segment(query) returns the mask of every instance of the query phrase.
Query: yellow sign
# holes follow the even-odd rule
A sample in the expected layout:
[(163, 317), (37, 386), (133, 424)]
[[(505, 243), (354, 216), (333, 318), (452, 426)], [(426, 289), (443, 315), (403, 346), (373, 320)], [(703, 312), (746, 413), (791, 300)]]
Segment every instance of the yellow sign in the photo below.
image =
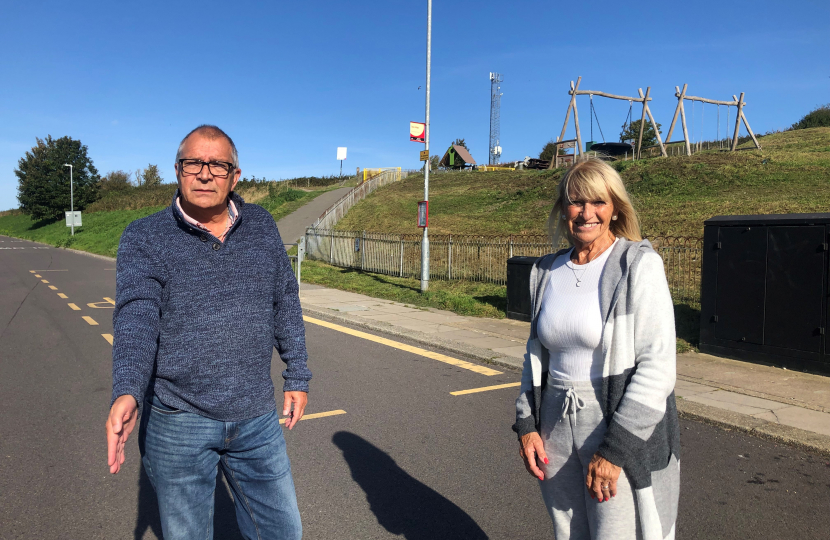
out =
[(429, 152), (428, 150), (424, 150), (419, 152), (420, 157), (420, 161), (428, 161), (429, 159)]

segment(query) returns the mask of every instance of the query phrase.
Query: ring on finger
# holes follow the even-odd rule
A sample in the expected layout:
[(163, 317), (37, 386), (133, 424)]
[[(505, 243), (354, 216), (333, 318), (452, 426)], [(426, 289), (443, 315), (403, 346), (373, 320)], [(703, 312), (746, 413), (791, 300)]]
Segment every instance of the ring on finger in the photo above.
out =
[(602, 486), (601, 484), (601, 489), (604, 490), (609, 490), (610, 488), (610, 484), (603, 484)]

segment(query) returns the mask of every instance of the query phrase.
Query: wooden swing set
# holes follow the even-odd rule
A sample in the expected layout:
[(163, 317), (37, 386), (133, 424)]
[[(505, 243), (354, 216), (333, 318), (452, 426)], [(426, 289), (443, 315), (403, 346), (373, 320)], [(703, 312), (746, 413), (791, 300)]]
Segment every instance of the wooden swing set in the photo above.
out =
[[(597, 96), (626, 101), (633, 105), (633, 103), (642, 103), (642, 109), (640, 126), (636, 151), (639, 158), (639, 151), (641, 146), (646, 115), (654, 127), (657, 127), (647, 102), (653, 100), (650, 96), (650, 88), (648, 86), (644, 95), (642, 88), (638, 89), (639, 97), (622, 96), (594, 90), (580, 90), (581, 76), (579, 76), (575, 84), (571, 80), (569, 93), (571, 97), (563, 127), (557, 141), (562, 141), (566, 131), (570, 117), (571, 110), (573, 110), (576, 135), (576, 147), (577, 155), (581, 157), (584, 154), (576, 100), (577, 95), (589, 95), (591, 99), (591, 113), (595, 114), (593, 108), (593, 96)], [(655, 130), (662, 156), (667, 156), (659, 131)], [(551, 160), (549, 168), (553, 168), (557, 160)]]
[[(642, 103), (642, 110), (636, 148), (632, 152), (632, 158), (641, 158), (642, 142), (646, 116), (653, 126), (662, 157), (667, 157), (666, 146), (670, 141), (678, 116), (680, 116), (684, 136), (686, 155), (693, 155), (687, 127), (685, 108), (683, 104), (684, 100), (718, 105), (718, 139), (720, 131), (720, 105), (727, 105), (727, 127), (728, 123), (729, 106), (738, 107), (730, 151), (737, 150), (740, 123), (743, 122), (757, 149), (761, 148), (747, 121), (743, 108), (747, 104), (743, 101), (744, 93), (740, 93), (740, 98), (733, 95), (733, 101), (721, 101), (686, 95), (688, 84), (684, 84), (682, 91), (677, 86), (675, 95), (678, 99), (678, 104), (664, 144), (648, 103), (651, 99), (649, 86), (643, 94), (642, 88), (637, 89), (639, 97), (622, 96), (594, 90), (580, 90), (581, 75), (575, 83), (571, 80), (568, 94), (571, 96), (561, 134), (557, 138), (555, 155), (548, 168), (552, 169), (559, 166), (559, 149), (575, 147), (575, 155), (581, 158), (584, 154), (576, 98), (579, 94), (590, 96), (591, 132), (593, 128), (593, 121), (596, 115), (593, 103), (593, 96), (628, 101), (630, 105), (628, 116), (622, 127), (630, 126), (630, 122), (633, 103)], [(572, 109), (573, 110), (576, 135), (576, 140), (564, 140)]]
[(680, 115), (685, 144), (686, 154), (692, 156), (692, 151), (688, 133), (684, 104), (684, 100), (688, 100), (693, 102), (697, 101), (706, 104), (713, 104), (718, 106), (718, 140), (719, 136), (720, 123), (719, 118), (721, 105), (727, 106), (727, 127), (728, 125), (729, 107), (733, 106), (737, 107), (737, 111), (734, 130), (731, 143), (730, 151), (736, 151), (738, 146), (739, 128), (742, 120), (747, 130), (757, 149), (761, 147), (749, 125), (743, 109), (746, 104), (743, 100), (745, 95), (742, 91), (739, 98), (733, 94), (733, 101), (725, 101), (715, 100), (694, 96), (690, 96), (686, 94), (688, 85), (684, 84), (682, 90), (677, 85), (675, 95), (678, 99), (678, 104), (673, 117), (666, 139), (666, 144), (669, 144), (678, 116)]

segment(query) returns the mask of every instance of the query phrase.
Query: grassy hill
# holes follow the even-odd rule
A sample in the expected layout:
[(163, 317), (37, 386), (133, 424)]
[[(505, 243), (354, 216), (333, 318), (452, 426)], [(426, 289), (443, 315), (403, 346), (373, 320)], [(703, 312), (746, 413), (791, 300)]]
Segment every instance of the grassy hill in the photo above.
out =
[[(645, 235), (701, 236), (703, 220), (716, 215), (770, 213), (830, 212), (830, 128), (814, 128), (768, 135), (760, 140), (763, 149), (732, 152), (707, 151), (692, 155), (615, 163), (640, 213)], [(436, 233), (498, 235), (521, 234), (544, 234), (547, 215), (555, 198), (555, 189), (564, 170), (546, 171), (443, 172), (430, 175), (430, 231)], [(423, 198), (423, 175), (416, 175), (375, 192), (353, 208), (338, 225), (337, 229), (400, 233), (415, 233), (416, 202)]]
[[(163, 184), (156, 186), (132, 189), (122, 192), (105, 195), (85, 210), (82, 219), (84, 226), (76, 229), (75, 237), (71, 236), (64, 220), (47, 220), (35, 223), (29, 217), (15, 210), (0, 213), (0, 234), (41, 242), (60, 247), (69, 247), (107, 256), (115, 256), (121, 235), (128, 224), (135, 220), (152, 214), (169, 205), (176, 188), (176, 184)], [(256, 203), (267, 209), (276, 221), (298, 209), (326, 191), (337, 189), (338, 185), (308, 190), (291, 188), (272, 182), (248, 183), (238, 185), (237, 192), (248, 202)]]

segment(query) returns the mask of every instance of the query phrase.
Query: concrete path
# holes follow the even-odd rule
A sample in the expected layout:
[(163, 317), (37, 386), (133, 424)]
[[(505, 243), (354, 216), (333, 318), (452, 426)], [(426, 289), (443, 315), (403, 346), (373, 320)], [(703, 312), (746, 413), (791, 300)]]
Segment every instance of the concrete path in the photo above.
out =
[[(687, 416), (781, 440), (830, 454), (830, 377), (795, 372), (773, 367), (694, 353), (678, 354), (677, 362), (678, 380), (676, 387), (679, 410)], [(304, 310), (315, 315), (405, 337), (459, 354), (521, 370), (530, 325), (524, 322), (460, 316), (450, 312), (413, 306), (303, 283), (301, 297)]]
[(310, 202), (299, 209), (278, 221), (277, 224), (284, 244), (296, 243), (299, 238), (303, 236), (307, 227), (311, 226), (317, 218), (331, 206), (352, 189), (348, 187), (344, 187), (320, 195)]

